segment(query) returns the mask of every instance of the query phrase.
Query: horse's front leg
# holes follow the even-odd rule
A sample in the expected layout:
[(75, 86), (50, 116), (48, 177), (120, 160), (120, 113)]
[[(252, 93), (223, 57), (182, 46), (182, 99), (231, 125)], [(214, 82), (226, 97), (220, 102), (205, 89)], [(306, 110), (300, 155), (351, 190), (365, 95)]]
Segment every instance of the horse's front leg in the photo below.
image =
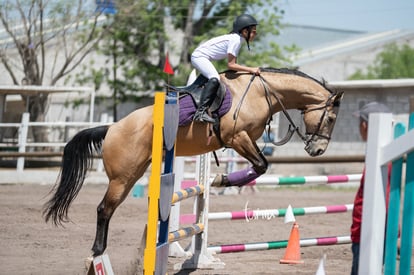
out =
[(233, 144), (232, 148), (238, 153), (252, 163), (251, 167), (230, 173), (228, 175), (224, 174), (217, 175), (213, 181), (211, 186), (217, 187), (238, 186), (242, 186), (249, 183), (260, 176), (266, 172), (268, 167), (268, 163), (264, 155), (263, 155), (255, 142), (251, 140), (247, 133), (243, 132), (238, 135), (233, 140)]

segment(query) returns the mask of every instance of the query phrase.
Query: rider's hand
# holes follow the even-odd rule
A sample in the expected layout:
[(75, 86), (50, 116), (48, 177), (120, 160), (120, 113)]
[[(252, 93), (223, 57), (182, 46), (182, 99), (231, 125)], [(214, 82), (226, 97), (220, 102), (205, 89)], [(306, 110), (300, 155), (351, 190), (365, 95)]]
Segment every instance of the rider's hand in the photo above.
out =
[(254, 68), (252, 68), (250, 72), (253, 74), (258, 75), (256, 76), (260, 75), (260, 68), (258, 67)]

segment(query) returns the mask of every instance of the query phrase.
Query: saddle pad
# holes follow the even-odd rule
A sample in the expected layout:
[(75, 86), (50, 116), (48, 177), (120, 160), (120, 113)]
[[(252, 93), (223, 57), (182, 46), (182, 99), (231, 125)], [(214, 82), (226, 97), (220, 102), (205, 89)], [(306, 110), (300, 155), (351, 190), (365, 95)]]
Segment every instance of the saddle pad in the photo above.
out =
[[(196, 110), (196, 107), (193, 100), (191, 96), (188, 95), (181, 98), (180, 97), (179, 104), (179, 126), (185, 126), (191, 123)], [(222, 103), (220, 107), (215, 113), (218, 113), (218, 116), (221, 117), (229, 111), (231, 107), (232, 103), (232, 97), (230, 92), (228, 88), (226, 86), (226, 90), (224, 98)]]

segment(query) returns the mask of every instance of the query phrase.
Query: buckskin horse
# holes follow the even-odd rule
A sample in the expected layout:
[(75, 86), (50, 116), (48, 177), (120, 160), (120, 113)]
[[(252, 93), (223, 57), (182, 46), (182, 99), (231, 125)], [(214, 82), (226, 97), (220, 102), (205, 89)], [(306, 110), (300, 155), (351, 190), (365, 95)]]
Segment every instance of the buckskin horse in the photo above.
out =
[[(324, 153), (328, 145), (334, 127), (343, 93), (330, 90), (323, 81), (319, 81), (300, 71), (287, 69), (262, 68), (260, 76), (255, 76), (247, 73), (227, 71), (220, 74), (222, 84), (226, 87), (229, 95), (228, 111), (222, 114), (215, 134), (210, 135), (210, 124), (190, 121), (178, 127), (176, 143), (176, 156), (197, 155), (217, 150), (223, 147), (231, 148), (251, 163), (251, 167), (225, 175), (218, 175), (212, 184), (216, 186), (243, 186), (266, 172), (268, 165), (267, 161), (256, 143), (257, 139), (261, 137), (273, 114), (283, 111), (293, 125), (290, 135), (296, 131), (305, 144), (305, 149), (310, 156), (318, 156)], [(101, 255), (106, 250), (109, 222), (114, 212), (127, 196), (133, 186), (144, 173), (151, 162), (152, 135), (153, 129), (153, 106), (147, 106), (136, 110), (119, 121), (107, 126), (100, 126), (80, 131), (68, 142), (64, 149), (60, 174), (55, 185), (51, 191), (52, 197), (45, 203), (43, 214), (47, 223), (50, 219), (57, 226), (69, 221), (68, 214), (69, 207), (78, 194), (83, 184), (87, 171), (91, 166), (94, 151), (101, 152), (106, 173), (109, 179), (107, 190), (97, 209), (96, 235), (92, 249), (93, 256)], [(288, 109), (297, 109), (302, 112), (305, 129), (305, 133), (296, 127), (286, 111)]]

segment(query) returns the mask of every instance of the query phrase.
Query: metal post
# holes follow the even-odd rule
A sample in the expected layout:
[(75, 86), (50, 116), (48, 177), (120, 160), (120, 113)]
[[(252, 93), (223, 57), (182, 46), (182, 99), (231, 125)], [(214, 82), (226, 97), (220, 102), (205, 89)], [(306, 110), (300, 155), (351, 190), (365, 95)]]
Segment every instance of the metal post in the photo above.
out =
[[(21, 126), (19, 128), (19, 147), (18, 152), (20, 153), (24, 153), (26, 149), (27, 140), (28, 132), (28, 126), (30, 117), (30, 113), (23, 113), (22, 118)], [(24, 157), (19, 157), (17, 161), (17, 171), (23, 171), (24, 167), (24, 163), (25, 161)]]
[[(176, 157), (174, 162), (175, 180), (174, 188), (174, 192), (181, 190), (181, 183), (184, 178), (184, 165), (185, 157)], [(169, 231), (175, 231), (179, 229), (180, 214), (180, 202), (176, 202), (171, 206), (170, 215), (170, 222), (169, 227), (170, 225)], [(178, 242), (174, 242), (170, 244), (169, 255), (173, 257), (178, 257), (191, 256), (191, 252), (185, 251)]]
[(91, 92), (91, 96), (90, 109), (90, 113), (89, 122), (93, 123), (94, 113), (95, 97), (95, 89), (91, 88), (90, 90)]
[(219, 269), (223, 268), (225, 264), (219, 259), (214, 257), (212, 253), (208, 249), (208, 222), (209, 200), (210, 171), (211, 156), (209, 153), (198, 156), (196, 166), (197, 166), (196, 177), (199, 180), (199, 184), (204, 184), (204, 192), (197, 197), (194, 207), (194, 212), (196, 215), (196, 222), (204, 224), (204, 229), (202, 233), (194, 236), (191, 245), (191, 249), (193, 253), (193, 257), (181, 265), (181, 269), (194, 269), (198, 268), (205, 269)]
[[(3, 116), (5, 108), (5, 104), (6, 100), (5, 102), (6, 95), (0, 94), (0, 123), (4, 122), (3, 121)], [(3, 131), (0, 131), (0, 141), (4, 140), (3, 139)]]

